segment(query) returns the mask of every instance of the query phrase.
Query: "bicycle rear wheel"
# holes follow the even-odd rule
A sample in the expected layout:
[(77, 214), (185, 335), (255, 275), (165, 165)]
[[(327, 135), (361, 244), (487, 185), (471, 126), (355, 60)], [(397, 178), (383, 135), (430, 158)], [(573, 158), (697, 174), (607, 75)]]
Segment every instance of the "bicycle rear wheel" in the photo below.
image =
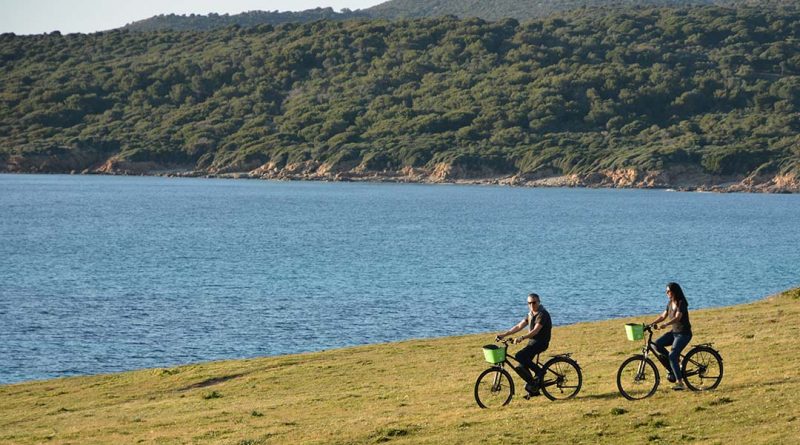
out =
[(703, 346), (699, 346), (692, 349), (685, 357), (682, 364), (682, 369), (683, 379), (689, 389), (696, 391), (703, 391), (715, 389), (720, 384), (723, 374), (723, 365), (721, 357), (717, 351), (712, 348)]
[(493, 367), (483, 371), (479, 376), (475, 384), (474, 392), (474, 396), (477, 403), (481, 408), (496, 408), (507, 405), (510, 401), (514, 393), (514, 383), (509, 373), (505, 370), (499, 367)]
[(651, 396), (656, 390), (660, 381), (660, 377), (654, 363), (648, 358), (646, 358), (642, 355), (636, 355), (625, 360), (620, 367), (617, 374), (617, 385), (620, 392), (624, 397), (630, 400), (640, 400)]
[(579, 365), (572, 359), (565, 357), (555, 357), (550, 360), (543, 366), (542, 373), (542, 381), (540, 386), (541, 390), (548, 399), (553, 400), (564, 400), (574, 397), (580, 391), (582, 384), (582, 374)]

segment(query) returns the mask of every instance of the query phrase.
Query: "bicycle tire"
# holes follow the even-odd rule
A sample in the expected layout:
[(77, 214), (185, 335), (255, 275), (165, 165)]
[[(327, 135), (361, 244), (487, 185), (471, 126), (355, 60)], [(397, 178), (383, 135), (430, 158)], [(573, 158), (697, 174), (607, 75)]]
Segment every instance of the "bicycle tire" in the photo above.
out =
[(475, 400), (480, 407), (484, 409), (491, 408), (496, 408), (507, 405), (514, 395), (514, 383), (510, 374), (505, 370), (499, 367), (492, 367), (483, 371), (476, 380), (474, 391)]
[(697, 346), (688, 352), (684, 358), (682, 364), (682, 372), (683, 380), (688, 388), (694, 391), (706, 391), (715, 389), (721, 382), (723, 375), (723, 361), (717, 350), (707, 346)]
[(543, 365), (542, 370), (542, 381), (540, 388), (543, 394), (549, 399), (553, 401), (570, 399), (577, 395), (582, 386), (582, 373), (580, 367), (576, 361), (567, 357), (554, 357)]
[(646, 358), (642, 355), (635, 355), (625, 360), (620, 367), (617, 374), (617, 386), (622, 396), (629, 400), (639, 400), (644, 399), (653, 395), (657, 389), (660, 381), (660, 375), (654, 363), (650, 358)]

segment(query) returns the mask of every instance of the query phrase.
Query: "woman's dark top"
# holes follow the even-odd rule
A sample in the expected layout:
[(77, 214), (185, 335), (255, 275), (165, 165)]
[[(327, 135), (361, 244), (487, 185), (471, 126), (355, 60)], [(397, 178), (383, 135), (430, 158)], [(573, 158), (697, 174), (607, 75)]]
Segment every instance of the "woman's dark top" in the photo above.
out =
[(681, 320), (671, 325), (671, 332), (675, 334), (691, 334), (691, 325), (689, 317), (688, 304), (686, 300), (681, 300), (678, 304), (677, 310), (673, 310), (671, 302), (668, 303), (667, 308), (667, 315), (669, 320), (673, 319), (678, 311), (683, 314)]

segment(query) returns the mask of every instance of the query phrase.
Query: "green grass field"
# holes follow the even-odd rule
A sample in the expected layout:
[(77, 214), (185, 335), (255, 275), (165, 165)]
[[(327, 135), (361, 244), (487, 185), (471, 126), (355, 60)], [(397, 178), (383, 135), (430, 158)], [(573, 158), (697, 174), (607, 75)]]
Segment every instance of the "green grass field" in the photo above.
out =
[(718, 390), (701, 393), (672, 392), (665, 380), (652, 398), (632, 403), (617, 393), (614, 374), (622, 360), (639, 349), (642, 343), (626, 341), (623, 323), (650, 320), (652, 316), (578, 324), (555, 328), (549, 353), (572, 351), (583, 368), (584, 386), (577, 398), (554, 403), (540, 396), (527, 402), (517, 395), (506, 408), (491, 411), (478, 409), (471, 394), (476, 377), (485, 367), (480, 346), (491, 342), (492, 334), (399, 342), (288, 356), (211, 363), (0, 386), (0, 444), (97, 444), (176, 443), (245, 445), (275, 443), (361, 444), (380, 443), (514, 444), (521, 443), (607, 443), (800, 444), (800, 288), (750, 304), (691, 312), (695, 343), (712, 341), (724, 358), (725, 376)]

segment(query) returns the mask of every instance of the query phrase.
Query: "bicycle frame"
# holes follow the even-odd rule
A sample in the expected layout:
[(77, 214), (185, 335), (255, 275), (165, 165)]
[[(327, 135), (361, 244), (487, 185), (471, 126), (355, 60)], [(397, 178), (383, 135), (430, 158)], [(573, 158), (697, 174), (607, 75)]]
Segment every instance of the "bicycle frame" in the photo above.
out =
[[(656, 344), (651, 340), (654, 333), (652, 327), (645, 324), (644, 330), (648, 332), (648, 336), (645, 345), (642, 349), (642, 356), (646, 359), (650, 358), (649, 357), (651, 351), (659, 363), (666, 369), (668, 373), (672, 372), (668, 357), (661, 354), (656, 348)], [(699, 374), (702, 371), (698, 370), (686, 372), (682, 377), (685, 378)], [(643, 375), (645, 363), (642, 362), (637, 372), (637, 379)], [(691, 351), (699, 347), (711, 347), (711, 343), (696, 344), (688, 351)], [(685, 358), (685, 354), (680, 354), (679, 364), (683, 364)]]
[[(645, 326), (645, 330), (648, 332), (648, 336), (645, 345), (642, 349), (642, 354), (646, 360), (649, 356), (651, 351), (658, 361), (663, 367), (669, 371), (671, 368), (668, 358), (659, 353), (656, 348), (656, 344), (652, 341), (653, 329), (649, 326)], [(640, 369), (638, 374), (642, 373), (644, 369)], [(681, 355), (681, 362), (684, 356)], [(643, 368), (644, 364), (639, 367)]]
[[(525, 376), (519, 371), (517, 366), (514, 366), (509, 359), (512, 359), (521, 366), (521, 363), (516, 358), (509, 355), (508, 352), (508, 346), (507, 342), (503, 341), (506, 352), (504, 361), (491, 366), (503, 369), (506, 364), (525, 382)], [(550, 380), (546, 380), (544, 375), (537, 375), (536, 377), (540, 380), (539, 385), (540, 387), (556, 385), (559, 381), (556, 379)], [(535, 364), (544, 372), (543, 365), (540, 360), (540, 354), (536, 354)], [(555, 357), (561, 356), (569, 358), (571, 354), (570, 352), (565, 354), (559, 354), (552, 356)], [(558, 374), (549, 369), (546, 370), (554, 374), (558, 377)], [(498, 385), (497, 380), (492, 385)], [(499, 380), (499, 375), (494, 377)]]

